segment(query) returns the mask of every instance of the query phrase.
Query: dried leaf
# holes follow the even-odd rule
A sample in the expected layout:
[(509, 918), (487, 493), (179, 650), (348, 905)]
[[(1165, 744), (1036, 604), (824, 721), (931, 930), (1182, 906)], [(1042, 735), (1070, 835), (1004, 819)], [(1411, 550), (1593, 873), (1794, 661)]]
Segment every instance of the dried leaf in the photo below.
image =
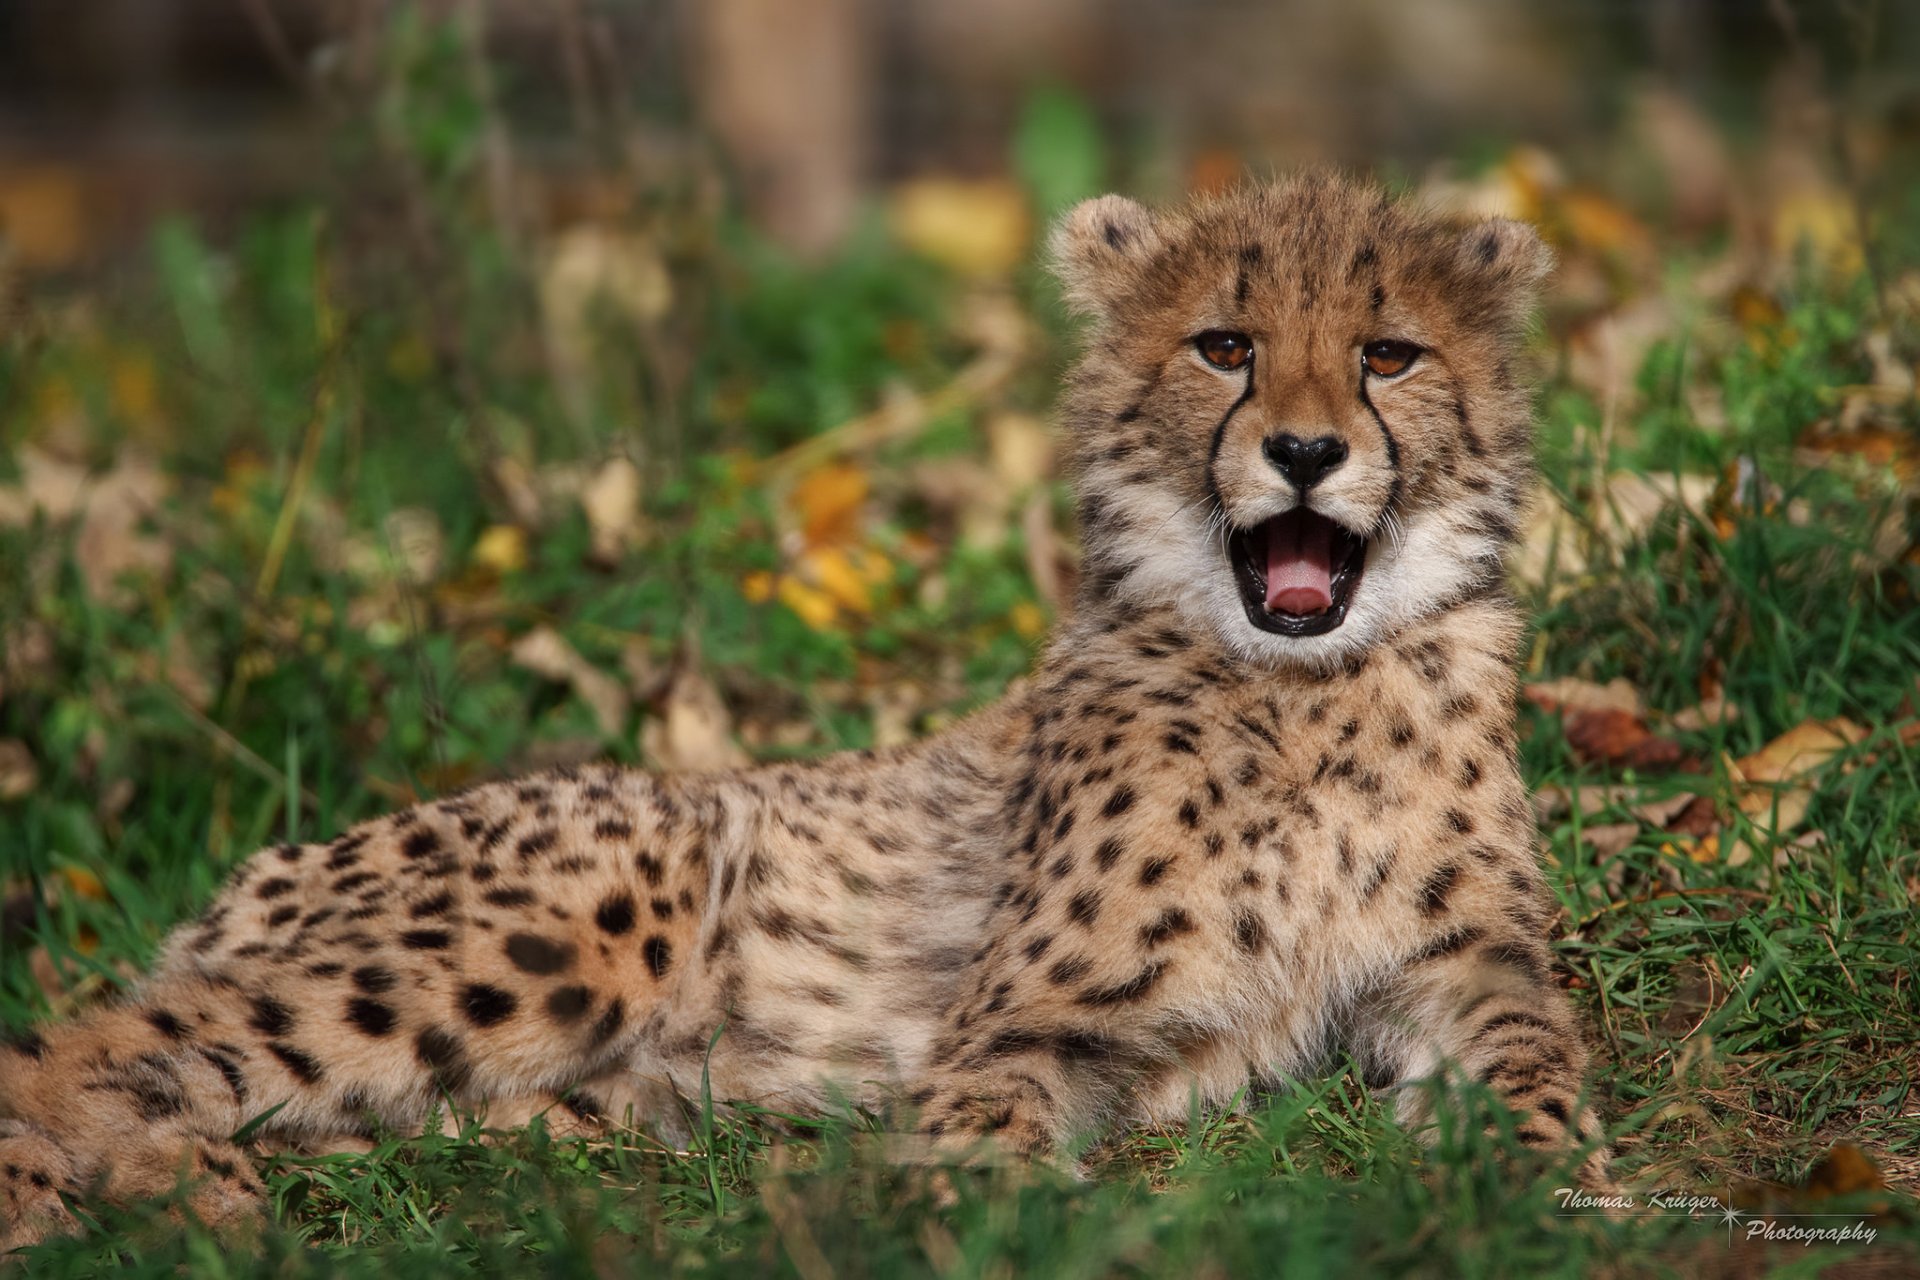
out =
[(1598, 857), (1604, 859), (1618, 856), (1628, 848), (1641, 830), (1639, 823), (1626, 822), (1586, 826), (1580, 830), (1580, 839), (1594, 848)]
[(592, 711), (599, 729), (605, 737), (616, 737), (624, 730), (631, 701), (623, 685), (588, 662), (554, 629), (542, 625), (515, 642), (509, 654), (513, 662), (547, 679), (569, 684), (575, 693)]
[(1732, 769), (1737, 781), (1749, 784), (1782, 783), (1802, 777), (1826, 764), (1833, 756), (1865, 738), (1868, 732), (1850, 720), (1836, 718), (1828, 721), (1805, 721), (1779, 736), (1758, 751), (1734, 763)]
[(591, 556), (595, 563), (608, 567), (617, 564), (626, 550), (640, 541), (641, 532), (640, 519), (641, 477), (638, 467), (626, 457), (614, 457), (596, 470), (580, 491), (580, 501), (589, 524), (591, 536)]
[(861, 510), (869, 494), (870, 484), (866, 471), (852, 463), (832, 463), (810, 471), (795, 484), (789, 502), (799, 522), (804, 541), (811, 546), (853, 542), (859, 538)]
[(18, 800), (36, 790), (39, 779), (37, 764), (25, 743), (15, 739), (0, 739), (0, 801)]
[(1605, 763), (1644, 770), (1670, 769), (1680, 764), (1684, 754), (1679, 744), (1653, 734), (1642, 719), (1616, 708), (1573, 712), (1564, 718), (1563, 727), (1566, 738), (1576, 757), (1586, 763)]
[(717, 691), (699, 670), (696, 657), (684, 653), (667, 691), (659, 716), (649, 719), (642, 729), (641, 746), (656, 767), (668, 771), (708, 772), (743, 767), (750, 762), (744, 751), (733, 741), (731, 718)]
[(1638, 719), (1646, 714), (1642, 694), (1625, 678), (1616, 678), (1603, 685), (1590, 681), (1569, 677), (1527, 684), (1523, 690), (1527, 699), (1544, 710), (1567, 712), (1618, 711)]
[(1887, 1185), (1884, 1174), (1877, 1164), (1859, 1147), (1852, 1143), (1837, 1143), (1810, 1169), (1804, 1188), (1810, 1199), (1824, 1199), (1886, 1189)]
[(444, 538), (437, 517), (425, 508), (410, 507), (393, 510), (383, 523), (386, 542), (396, 566), (406, 581), (417, 586), (429, 585), (438, 577), (444, 561)]

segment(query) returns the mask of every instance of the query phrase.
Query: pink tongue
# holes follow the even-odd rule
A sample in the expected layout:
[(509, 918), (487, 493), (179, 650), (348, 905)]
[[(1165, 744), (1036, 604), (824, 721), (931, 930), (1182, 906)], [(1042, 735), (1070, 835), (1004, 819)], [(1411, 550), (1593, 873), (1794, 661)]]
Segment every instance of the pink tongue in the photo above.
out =
[(1331, 605), (1331, 526), (1324, 518), (1314, 517), (1300, 509), (1268, 522), (1266, 608), (1302, 617), (1324, 613)]

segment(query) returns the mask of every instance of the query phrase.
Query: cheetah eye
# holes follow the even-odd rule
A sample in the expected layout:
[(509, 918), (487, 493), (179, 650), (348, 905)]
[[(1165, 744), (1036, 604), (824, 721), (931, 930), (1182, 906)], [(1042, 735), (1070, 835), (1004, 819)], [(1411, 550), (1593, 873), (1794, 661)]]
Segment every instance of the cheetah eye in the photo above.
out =
[(1422, 348), (1408, 342), (1393, 340), (1381, 340), (1368, 343), (1362, 348), (1362, 362), (1367, 371), (1379, 377), (1388, 378), (1395, 377), (1407, 370), (1422, 352)]
[(1252, 361), (1253, 347), (1250, 337), (1242, 333), (1216, 330), (1199, 334), (1194, 340), (1196, 349), (1207, 362), (1217, 368), (1225, 370), (1238, 370)]

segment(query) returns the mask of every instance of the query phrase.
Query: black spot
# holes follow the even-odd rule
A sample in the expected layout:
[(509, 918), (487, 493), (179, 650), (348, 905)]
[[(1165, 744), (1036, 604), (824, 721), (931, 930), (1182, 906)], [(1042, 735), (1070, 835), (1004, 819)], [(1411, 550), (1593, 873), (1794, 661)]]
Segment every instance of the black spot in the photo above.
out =
[(395, 1012), (391, 1007), (379, 1001), (364, 996), (351, 998), (347, 1006), (347, 1019), (367, 1035), (378, 1037), (390, 1033), (397, 1020)]
[(236, 1060), (230, 1055), (201, 1046), (195, 1046), (196, 1052), (218, 1070), (237, 1101), (244, 1101), (247, 1095), (247, 1091), (244, 1073)]
[(188, 1037), (188, 1027), (175, 1015), (162, 1009), (147, 1009), (144, 1013), (145, 1020), (157, 1031), (168, 1039), (178, 1041)]
[(256, 887), (256, 896), (263, 901), (275, 899), (293, 890), (296, 886), (294, 880), (283, 877), (274, 877), (263, 881)]
[(570, 1022), (576, 1020), (584, 1014), (591, 1002), (591, 991), (583, 985), (570, 985), (553, 990), (548, 997), (546, 1003), (547, 1012), (556, 1019)]
[(1409, 963), (1421, 963), (1456, 954), (1470, 946), (1481, 938), (1483, 930), (1476, 926), (1462, 926), (1440, 935), (1423, 946), (1409, 958)]
[(1156, 946), (1176, 936), (1193, 931), (1195, 926), (1186, 912), (1178, 908), (1172, 908), (1165, 911), (1153, 922), (1140, 929), (1141, 944), (1148, 947)]
[(266, 1036), (277, 1037), (286, 1035), (292, 1028), (294, 1021), (292, 1011), (284, 1004), (270, 996), (260, 995), (253, 998), (249, 1025)]
[(397, 980), (393, 972), (383, 967), (370, 965), (355, 969), (352, 974), (352, 981), (359, 990), (369, 994), (382, 994), (392, 989)]
[(1462, 787), (1471, 789), (1481, 780), (1481, 771), (1476, 761), (1471, 758), (1463, 759), (1460, 776)]
[(1077, 998), (1077, 1003), (1087, 1006), (1101, 1006), (1134, 1001), (1142, 998), (1149, 993), (1169, 966), (1169, 961), (1163, 959), (1150, 962), (1131, 978), (1117, 985), (1084, 991)]
[(648, 937), (643, 946), (643, 957), (654, 979), (662, 979), (670, 969), (672, 958), (671, 946), (665, 938), (657, 935)]
[(1420, 909), (1423, 915), (1432, 916), (1445, 912), (1448, 898), (1455, 886), (1460, 870), (1458, 864), (1449, 863), (1436, 870), (1423, 882), (1418, 895)]
[(456, 1092), (462, 1088), (471, 1076), (471, 1067), (461, 1043), (446, 1031), (436, 1028), (426, 1028), (415, 1038), (416, 1057), (432, 1074), (438, 1086), (447, 1092)]
[(672, 902), (663, 898), (655, 897), (650, 899), (649, 905), (651, 913), (656, 920), (665, 921), (672, 920), (674, 913), (674, 906)]
[(1057, 984), (1065, 984), (1073, 982), (1085, 976), (1091, 970), (1091, 962), (1083, 957), (1070, 957), (1056, 962), (1048, 972), (1049, 980)]
[(453, 894), (449, 891), (444, 891), (415, 904), (409, 910), (409, 916), (414, 919), (425, 919), (443, 914), (449, 910), (453, 903)]
[(1372, 310), (1377, 312), (1383, 308), (1386, 300), (1386, 292), (1383, 285), (1376, 283), (1372, 288), (1370, 295), (1370, 303)]
[(542, 975), (557, 973), (573, 964), (576, 949), (572, 943), (560, 943), (529, 933), (516, 933), (509, 936), (505, 945), (506, 955), (515, 966), (525, 972)]
[(1405, 748), (1413, 742), (1415, 737), (1415, 732), (1412, 724), (1403, 719), (1398, 719), (1390, 727), (1388, 733), (1389, 740), (1394, 747)]
[(1099, 870), (1104, 871), (1110, 870), (1121, 856), (1123, 851), (1121, 843), (1116, 838), (1107, 838), (1097, 848), (1093, 857)]
[(496, 1025), (513, 1015), (517, 1008), (517, 1000), (509, 992), (489, 984), (473, 983), (467, 985), (462, 993), (461, 1006), (468, 1019), (478, 1026), (485, 1027)]
[(293, 1046), (271, 1040), (265, 1047), (298, 1079), (307, 1084), (317, 1083), (323, 1078), (324, 1072), (321, 1066), (312, 1056)]
[(1178, 733), (1168, 733), (1163, 740), (1166, 747), (1170, 752), (1198, 755), (1198, 748), (1192, 739)]
[(599, 927), (610, 935), (619, 936), (630, 932), (634, 926), (636, 913), (634, 900), (630, 894), (620, 892), (609, 897), (596, 909), (595, 920)]
[(1498, 257), (1499, 247), (1497, 236), (1493, 231), (1488, 231), (1481, 239), (1478, 246), (1478, 256), (1480, 263), (1484, 266), (1491, 266)]
[(1250, 954), (1258, 953), (1268, 944), (1269, 936), (1265, 924), (1258, 915), (1250, 911), (1243, 910), (1236, 915), (1234, 926), (1235, 943), (1242, 950)]
[(451, 936), (448, 931), (441, 929), (418, 929), (403, 932), (400, 936), (401, 945), (409, 949), (420, 950), (445, 950), (451, 945)]
[(1126, 234), (1118, 225), (1112, 222), (1106, 222), (1103, 228), (1103, 238), (1110, 249), (1116, 252), (1123, 252), (1126, 242)]
[(531, 832), (517, 843), (516, 849), (521, 859), (530, 858), (549, 851), (557, 845), (559, 836), (556, 829), (548, 827)]
[(1102, 809), (1103, 816), (1110, 819), (1122, 815), (1132, 807), (1136, 798), (1135, 793), (1131, 787), (1123, 785), (1115, 790), (1108, 799)]
[(1198, 827), (1200, 819), (1200, 809), (1194, 800), (1190, 798), (1182, 802), (1176, 816), (1182, 824), (1190, 829)]
[(437, 832), (431, 828), (422, 826), (410, 832), (401, 844), (401, 851), (404, 857), (410, 860), (418, 860), (438, 852), (441, 847), (441, 841)]
[(267, 917), (266, 923), (269, 928), (277, 928), (290, 922), (300, 914), (301, 908), (296, 904), (289, 903), (274, 909)]
[(515, 907), (527, 905), (534, 901), (534, 894), (525, 887), (515, 886), (511, 887), (501, 887), (489, 890), (483, 895), (483, 900), (490, 905), (501, 907)]
[(1542, 1100), (1538, 1105), (1538, 1109), (1550, 1116), (1563, 1125), (1567, 1125), (1570, 1120), (1570, 1112), (1564, 1102), (1556, 1098), (1548, 1098)]
[(589, 1033), (590, 1043), (595, 1046), (603, 1045), (615, 1037), (624, 1023), (624, 1005), (621, 998), (615, 996)]
[(1084, 926), (1091, 926), (1098, 918), (1101, 906), (1101, 894), (1092, 890), (1085, 890), (1078, 894), (1070, 901), (1068, 911), (1069, 919), (1075, 923)]
[(595, 838), (602, 841), (621, 841), (631, 838), (634, 833), (634, 827), (628, 820), (617, 818), (607, 818), (599, 821), (592, 830)]
[(1139, 876), (1139, 881), (1142, 886), (1150, 887), (1159, 882), (1173, 863), (1173, 858), (1159, 857), (1147, 861), (1142, 866)]
[(331, 885), (332, 893), (343, 894), (380, 879), (376, 874), (366, 871), (357, 871), (342, 877)]
[(1475, 828), (1471, 818), (1465, 813), (1458, 809), (1448, 809), (1444, 815), (1445, 820), (1452, 831), (1463, 836), (1472, 834)]
[(277, 856), (284, 862), (292, 863), (299, 860), (303, 852), (302, 846), (295, 843), (282, 843), (275, 850)]

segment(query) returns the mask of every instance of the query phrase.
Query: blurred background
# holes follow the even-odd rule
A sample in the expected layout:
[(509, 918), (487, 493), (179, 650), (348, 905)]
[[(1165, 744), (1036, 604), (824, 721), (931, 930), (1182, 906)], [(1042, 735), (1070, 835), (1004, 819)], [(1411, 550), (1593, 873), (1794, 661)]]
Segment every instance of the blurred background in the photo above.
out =
[[(1773, 502), (1764, 456), (1846, 458), (1907, 478), (1920, 234), (1920, 7), (1866, 0), (1421, 0), (970, 0), (0, 0), (0, 482), (1, 753), (22, 796), (53, 766), (82, 790), (118, 780), (90, 822), (116, 822), (155, 743), (185, 741), (301, 823), (536, 762), (614, 752), (669, 765), (898, 742), (1003, 689), (1074, 592), (1074, 528), (1046, 417), (1072, 334), (1035, 257), (1044, 224), (1074, 200), (1114, 188), (1162, 202), (1319, 162), (1361, 169), (1454, 212), (1532, 218), (1560, 251), (1537, 354), (1547, 486), (1518, 580), (1544, 604), (1563, 599), (1676, 502), (1732, 515)], [(347, 772), (287, 808), (288, 756), (367, 762), (371, 782)], [(217, 832), (272, 823), (194, 790)], [(1592, 641), (1616, 665), (1635, 655), (1596, 626)], [(1647, 672), (1691, 700), (1692, 671)], [(1899, 558), (1904, 524), (1875, 553)]]

